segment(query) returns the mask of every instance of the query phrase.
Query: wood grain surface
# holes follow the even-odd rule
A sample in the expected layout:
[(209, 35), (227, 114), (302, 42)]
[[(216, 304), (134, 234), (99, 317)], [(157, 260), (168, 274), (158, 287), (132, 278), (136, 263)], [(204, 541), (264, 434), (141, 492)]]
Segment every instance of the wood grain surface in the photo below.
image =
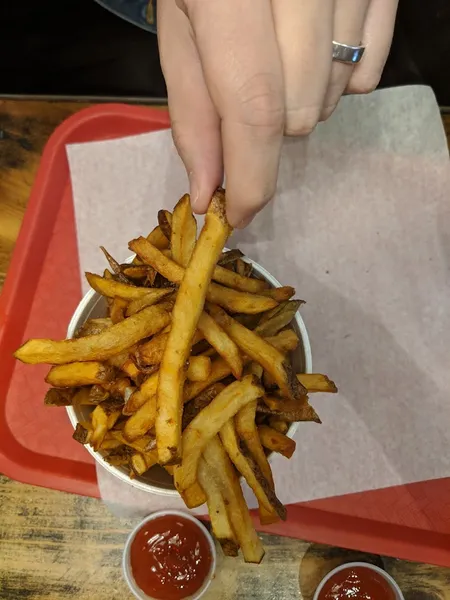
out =
[[(115, 517), (101, 501), (21, 484), (0, 476), (0, 600), (40, 599), (125, 600), (132, 597), (122, 579), (121, 560), (124, 543), (135, 522)], [(267, 551), (263, 566), (246, 565), (239, 559), (221, 559), (218, 577), (204, 600), (312, 600), (314, 591), (322, 576), (336, 565), (353, 560), (365, 560), (382, 566), (395, 577), (403, 591), (406, 600), (450, 600), (450, 569), (380, 557), (281, 537), (263, 535)], [(88, 105), (75, 102), (60, 102), (4, 100), (0, 102), (0, 286), (3, 281), (27, 203), (29, 193), (44, 144), (55, 127), (68, 116)], [(444, 115), (447, 135), (450, 142), (450, 115)]]

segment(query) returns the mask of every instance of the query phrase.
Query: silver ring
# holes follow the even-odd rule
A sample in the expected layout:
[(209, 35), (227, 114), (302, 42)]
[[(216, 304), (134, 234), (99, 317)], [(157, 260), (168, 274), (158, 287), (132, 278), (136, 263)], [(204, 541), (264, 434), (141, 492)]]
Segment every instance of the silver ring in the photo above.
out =
[(332, 44), (333, 52), (332, 56), (333, 60), (349, 64), (354, 64), (359, 63), (364, 53), (365, 47), (360, 45), (361, 46), (353, 46), (333, 41)]

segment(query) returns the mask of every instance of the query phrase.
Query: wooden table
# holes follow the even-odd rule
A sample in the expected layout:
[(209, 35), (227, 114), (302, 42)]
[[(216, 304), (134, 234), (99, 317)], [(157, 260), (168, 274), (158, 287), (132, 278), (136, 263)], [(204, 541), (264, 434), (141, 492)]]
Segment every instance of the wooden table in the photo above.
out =
[[(116, 518), (103, 503), (97, 500), (21, 484), (0, 476), (0, 598), (7, 600), (41, 599), (124, 600), (132, 597), (121, 576), (121, 558), (124, 541), (135, 522)], [(363, 554), (281, 537), (264, 535), (267, 552), (263, 568), (245, 564), (239, 559), (224, 559), (221, 565), (219, 577), (207, 598), (218, 600), (250, 599), (261, 600), (311, 600), (316, 584), (329, 569), (348, 560), (368, 560), (385, 567), (397, 580), (404, 592), (406, 600), (450, 600), (450, 569)], [(85, 107), (86, 103), (18, 100), (0, 100), (0, 286), (3, 281), (27, 203), (30, 190), (43, 147), (53, 129), (69, 115)], [(450, 115), (443, 116), (450, 142)]]

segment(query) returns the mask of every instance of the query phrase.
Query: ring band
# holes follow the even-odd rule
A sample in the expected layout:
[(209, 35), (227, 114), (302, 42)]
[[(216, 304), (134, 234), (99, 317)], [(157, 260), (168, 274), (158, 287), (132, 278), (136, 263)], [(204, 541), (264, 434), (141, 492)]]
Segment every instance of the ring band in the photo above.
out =
[(361, 46), (353, 46), (333, 41), (332, 44), (333, 53), (332, 56), (333, 60), (349, 64), (354, 64), (359, 63), (364, 53), (365, 47), (360, 45)]

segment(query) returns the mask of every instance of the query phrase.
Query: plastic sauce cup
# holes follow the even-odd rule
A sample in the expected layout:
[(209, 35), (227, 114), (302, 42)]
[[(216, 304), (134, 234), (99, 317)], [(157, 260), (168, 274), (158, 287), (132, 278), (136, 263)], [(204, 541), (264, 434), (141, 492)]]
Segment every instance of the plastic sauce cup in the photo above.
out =
[[(316, 590), (314, 595), (313, 600), (321, 600), (320, 595), (326, 583), (336, 574), (344, 570), (356, 567), (362, 567), (374, 571), (381, 576), (394, 593), (396, 600), (404, 600), (403, 594), (395, 580), (385, 571), (379, 567), (370, 563), (360, 562), (351, 562), (339, 566), (328, 573), (322, 580)], [(359, 600), (356, 597), (355, 600)]]
[(205, 539), (209, 548), (211, 556), (211, 563), (209, 571), (206, 575), (202, 585), (194, 594), (184, 597), (183, 600), (198, 600), (205, 594), (215, 576), (217, 559), (216, 548), (212, 537), (204, 525), (197, 519), (188, 513), (183, 511), (175, 510), (164, 510), (153, 513), (140, 522), (134, 529), (129, 536), (126, 542), (123, 554), (122, 566), (124, 577), (131, 591), (138, 600), (156, 600), (152, 597), (147, 595), (137, 584), (133, 575), (131, 563), (131, 547), (136, 536), (146, 524), (159, 518), (164, 517), (179, 517), (194, 524)]

